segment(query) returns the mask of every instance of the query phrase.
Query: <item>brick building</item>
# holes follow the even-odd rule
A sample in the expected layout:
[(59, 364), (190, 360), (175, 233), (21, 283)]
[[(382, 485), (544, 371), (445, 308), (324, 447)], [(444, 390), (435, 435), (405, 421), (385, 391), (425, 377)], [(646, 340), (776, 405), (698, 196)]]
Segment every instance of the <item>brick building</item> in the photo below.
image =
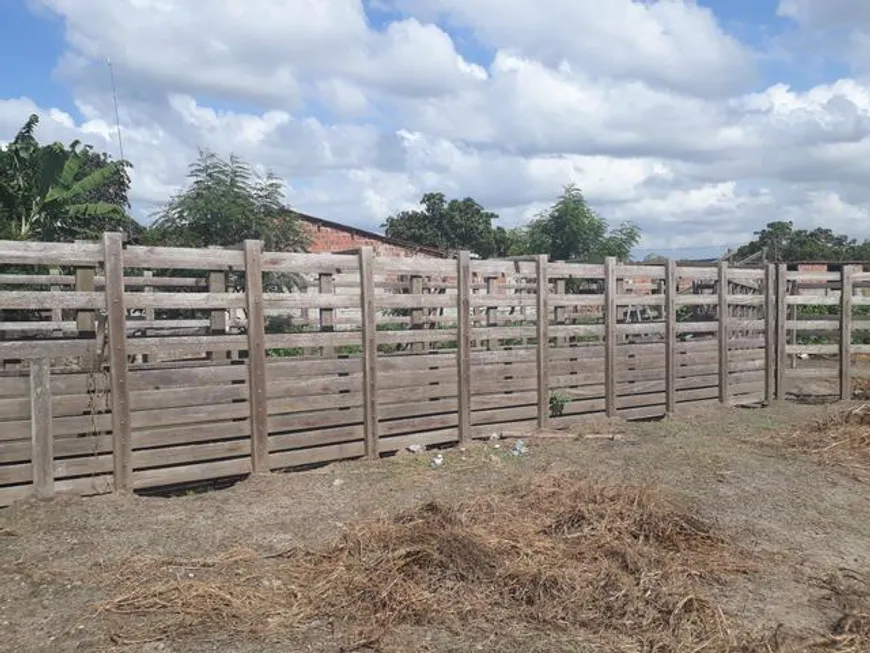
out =
[(382, 234), (296, 212), (294, 214), (311, 240), (307, 250), (312, 253), (351, 253), (356, 251), (362, 246), (371, 246), (375, 251), (376, 255), (398, 257), (423, 257), (446, 258), (448, 254), (440, 249), (413, 244), (390, 238)]

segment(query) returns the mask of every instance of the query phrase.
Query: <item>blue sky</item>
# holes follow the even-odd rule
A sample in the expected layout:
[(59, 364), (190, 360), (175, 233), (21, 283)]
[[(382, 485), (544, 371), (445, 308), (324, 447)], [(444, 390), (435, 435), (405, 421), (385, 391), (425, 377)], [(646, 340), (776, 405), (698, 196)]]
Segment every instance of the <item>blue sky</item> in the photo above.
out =
[(146, 216), (184, 183), (185, 168), (199, 147), (236, 153), (286, 179), (289, 203), (307, 212), (373, 229), (390, 213), (413, 206), (423, 193), (438, 189), (452, 196), (472, 195), (499, 212), (505, 225), (519, 225), (548, 205), (566, 183), (576, 183), (611, 222), (635, 221), (645, 233), (640, 252), (692, 250), (705, 257), (743, 241), (768, 221), (787, 218), (807, 227), (822, 225), (870, 237), (870, 186), (859, 182), (870, 173), (870, 47), (870, 6), (850, 0), (698, 0), (713, 19), (691, 3), (620, 0), (315, 0), (248, 0), (215, 4), (207, 14), (190, 14), (190, 0), (161, 0), (158, 9), (135, 0), (0, 0), (0, 56), (15, 63), (0, 74), (0, 141), (9, 138), (32, 110), (40, 113), (43, 139), (83, 140), (112, 153), (116, 150), (106, 57), (115, 62), (127, 154), (134, 164), (133, 202), (138, 216)]
[[(68, 84), (55, 70), (66, 48), (63, 18), (46, 8), (28, 0), (2, 0), (0, 7), (0, 55), (7, 61), (15, 60), (17, 65), (8, 67), (0, 77), (0, 97), (27, 96), (42, 105), (52, 105), (76, 114), (74, 99)], [(795, 26), (791, 20), (776, 15), (778, 0), (703, 0), (700, 4), (714, 11), (724, 28), (760, 52), (769, 53), (777, 39), (787, 39), (794, 36)], [(849, 65), (831, 58), (819, 63), (814, 52), (808, 56), (792, 51), (788, 60), (763, 57), (760, 62), (761, 74), (757, 87), (779, 82), (786, 82), (798, 88), (808, 87), (827, 79), (849, 75)], [(492, 58), (493, 50), (476, 42), (472, 30), (448, 23), (444, 27), (453, 37), (459, 52), (472, 61), (487, 67)], [(376, 29), (385, 29), (400, 12), (375, 8), (367, 3), (369, 20)], [(252, 106), (242, 102), (205, 97), (211, 106), (235, 110), (250, 110)]]

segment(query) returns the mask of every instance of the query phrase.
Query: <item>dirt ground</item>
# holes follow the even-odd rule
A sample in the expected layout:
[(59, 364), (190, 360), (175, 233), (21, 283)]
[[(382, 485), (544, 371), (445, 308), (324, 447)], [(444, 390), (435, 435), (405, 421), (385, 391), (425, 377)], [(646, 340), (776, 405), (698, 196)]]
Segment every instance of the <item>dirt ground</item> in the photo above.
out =
[[(817, 633), (831, 634), (839, 616), (817, 580), (844, 568), (864, 574), (870, 571), (870, 485), (853, 471), (786, 446), (790, 433), (843, 407), (784, 404), (760, 409), (716, 409), (665, 421), (629, 425), (616, 422), (578, 427), (574, 438), (527, 438), (528, 454), (511, 456), (512, 440), (476, 443), (463, 450), (444, 450), (442, 468), (429, 465), (434, 453), (408, 454), (375, 463), (360, 461), (332, 465), (312, 471), (252, 478), (226, 490), (172, 497), (108, 496), (88, 498), (63, 497), (48, 503), (28, 502), (0, 511), (0, 647), (10, 651), (264, 652), (353, 650), (345, 636), (325, 619), (311, 621), (302, 628), (264, 628), (260, 634), (241, 635), (217, 618), (207, 627), (144, 637), (149, 613), (173, 609), (157, 600), (129, 614), (106, 607), (139, 581), (124, 573), (149, 560), (183, 560), (167, 567), (192, 579), (239, 550), (259, 557), (257, 574), (285, 551), (322, 550), (350, 526), (390, 517), (431, 500), (453, 503), (532, 484), (546, 474), (571, 473), (606, 484), (628, 483), (660, 486), (675, 502), (705, 520), (752, 561), (752, 573), (733, 574), (711, 588), (724, 614), (744, 632), (789, 632), (815, 639)], [(397, 623), (390, 650), (425, 651), (617, 651), (593, 632), (579, 639), (574, 631), (544, 630), (509, 644), (496, 633)], [(633, 640), (617, 650), (653, 652), (652, 646)], [(375, 643), (356, 642), (355, 650), (377, 650)], [(761, 645), (728, 651), (771, 651)], [(504, 505), (505, 520), (517, 512)]]

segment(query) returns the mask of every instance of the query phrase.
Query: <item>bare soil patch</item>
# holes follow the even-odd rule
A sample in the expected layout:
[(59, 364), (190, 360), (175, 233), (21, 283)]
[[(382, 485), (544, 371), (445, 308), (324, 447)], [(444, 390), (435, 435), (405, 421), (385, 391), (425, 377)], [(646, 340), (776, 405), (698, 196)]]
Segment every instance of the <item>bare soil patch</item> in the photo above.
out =
[(870, 486), (850, 470), (792, 442), (795, 432), (812, 427), (834, 409), (785, 404), (761, 410), (719, 409), (655, 423), (578, 425), (572, 438), (527, 438), (528, 455), (511, 456), (509, 441), (480, 443), (444, 452), (444, 467), (430, 468), (430, 454), (410, 455), (375, 463), (353, 462), (302, 473), (253, 478), (225, 491), (172, 498), (111, 496), (17, 505), (0, 513), (0, 639), (15, 651), (235, 651), (242, 653), (289, 651), (598, 651), (674, 653), (705, 651), (716, 653), (870, 651)]

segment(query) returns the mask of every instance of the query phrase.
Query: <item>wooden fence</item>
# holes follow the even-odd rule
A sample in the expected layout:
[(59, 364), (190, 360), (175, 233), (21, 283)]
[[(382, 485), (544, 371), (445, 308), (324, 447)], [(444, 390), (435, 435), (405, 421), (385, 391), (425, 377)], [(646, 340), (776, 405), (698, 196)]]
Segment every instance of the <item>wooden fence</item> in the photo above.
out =
[(782, 289), (777, 298), (777, 326), (778, 364), (776, 369), (778, 397), (784, 398), (789, 390), (795, 394), (830, 394), (845, 400), (857, 394), (867, 395), (870, 390), (870, 365), (870, 273), (861, 265), (842, 265), (838, 271), (792, 270), (785, 264), (778, 267), (778, 288)]
[[(356, 255), (264, 252), (255, 240), (237, 249), (124, 247), (120, 234), (106, 234), (102, 242), (72, 244), (0, 242), (0, 506), (32, 494), (47, 498), (59, 491), (90, 493), (140, 489), (225, 478), (364, 456), (374, 458), (416, 444), (435, 445), (542, 428), (560, 428), (597, 414), (632, 419), (653, 418), (703, 403), (757, 404), (775, 396), (776, 353), (792, 354), (777, 316), (790, 300), (775, 293), (776, 269), (719, 266), (623, 265), (612, 259), (601, 265), (529, 260), (474, 260), (465, 252), (455, 259), (381, 258), (365, 247)], [(686, 292), (686, 281), (709, 282), (715, 294)]]

